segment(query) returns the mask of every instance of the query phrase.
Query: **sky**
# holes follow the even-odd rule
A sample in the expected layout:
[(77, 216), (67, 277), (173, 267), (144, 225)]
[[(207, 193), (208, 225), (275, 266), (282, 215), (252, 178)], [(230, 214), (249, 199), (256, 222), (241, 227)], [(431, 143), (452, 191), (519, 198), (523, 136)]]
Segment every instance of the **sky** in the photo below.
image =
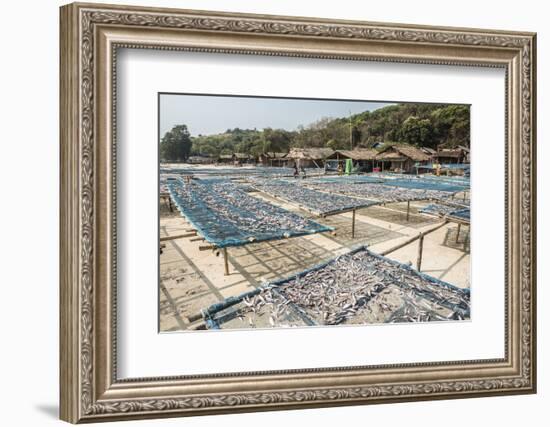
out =
[(366, 111), (370, 111), (392, 104), (379, 102), (298, 99), (200, 95), (160, 94), (160, 133), (161, 137), (174, 126), (180, 124), (186, 124), (192, 136), (216, 134), (233, 128), (250, 129), (278, 128), (293, 131), (300, 125), (306, 126), (324, 117), (338, 118)]

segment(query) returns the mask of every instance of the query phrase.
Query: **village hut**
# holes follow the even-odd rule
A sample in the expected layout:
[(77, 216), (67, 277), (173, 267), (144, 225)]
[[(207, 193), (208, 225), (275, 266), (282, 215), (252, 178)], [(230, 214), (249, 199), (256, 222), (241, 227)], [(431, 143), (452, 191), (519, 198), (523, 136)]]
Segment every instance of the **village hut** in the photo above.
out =
[(260, 163), (265, 166), (278, 167), (282, 167), (286, 165), (287, 157), (288, 153), (280, 152), (268, 152), (260, 154), (259, 159)]
[(217, 162), (220, 163), (224, 163), (229, 164), (233, 163), (233, 155), (231, 154), (220, 154), (218, 157)]
[(470, 163), (470, 148), (465, 146), (459, 145), (458, 148), (460, 148), (465, 154), (464, 163)]
[(354, 169), (360, 172), (370, 172), (373, 170), (375, 161), (378, 151), (373, 149), (367, 149), (358, 148), (351, 150), (337, 150), (327, 158), (327, 162), (330, 162), (332, 168), (332, 163), (336, 162), (336, 169), (340, 163), (344, 167), (346, 160), (352, 159), (353, 163)]
[(435, 161), (442, 165), (447, 164), (460, 164), (465, 163), (470, 153), (460, 147), (456, 147), (454, 148), (442, 148), (437, 150), (433, 157), (434, 161)]
[(243, 164), (251, 163), (255, 163), (255, 157), (249, 154), (237, 152), (233, 154), (233, 159), (234, 163)]
[(436, 150), (433, 149), (429, 147), (420, 147), (420, 150), (430, 157), (430, 161), (433, 161), (433, 157), (436, 153)]
[(187, 160), (188, 163), (193, 164), (208, 164), (213, 163), (213, 161), (212, 157), (208, 155), (202, 154), (203, 155), (190, 156)]
[(381, 166), (381, 170), (383, 170), (404, 173), (416, 173), (418, 167), (426, 164), (430, 159), (430, 157), (417, 147), (406, 145), (396, 145), (398, 144), (388, 146), (378, 153), (376, 160)]
[(326, 159), (335, 152), (330, 148), (292, 148), (286, 157), (293, 162), (288, 162), (289, 167), (295, 164), (299, 167), (310, 168), (318, 167), (316, 168), (324, 168)]

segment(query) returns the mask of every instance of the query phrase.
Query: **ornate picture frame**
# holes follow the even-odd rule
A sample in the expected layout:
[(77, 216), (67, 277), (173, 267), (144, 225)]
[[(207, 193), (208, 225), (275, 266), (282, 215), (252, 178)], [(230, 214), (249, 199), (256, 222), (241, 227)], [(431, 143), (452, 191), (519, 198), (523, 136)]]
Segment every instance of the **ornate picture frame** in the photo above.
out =
[[(60, 259), (60, 354), (61, 418), (72, 423), (252, 411), (530, 393), (536, 392), (536, 115), (536, 35), (531, 33), (346, 21), (76, 3), (61, 7), (61, 37), (60, 124), (61, 146)], [(116, 70), (117, 48), (174, 50), (222, 53), (433, 64), (502, 67), (506, 73), (506, 207), (505, 220), (506, 296), (505, 357), (500, 359), (280, 371), (121, 380), (117, 379), (116, 344), (116, 149)]]

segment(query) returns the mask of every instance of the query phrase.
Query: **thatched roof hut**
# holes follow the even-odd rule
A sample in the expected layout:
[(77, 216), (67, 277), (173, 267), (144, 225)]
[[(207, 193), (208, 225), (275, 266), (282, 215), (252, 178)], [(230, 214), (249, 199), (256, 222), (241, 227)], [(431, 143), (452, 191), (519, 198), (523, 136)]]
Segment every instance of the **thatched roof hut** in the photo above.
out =
[(324, 166), (324, 163), (327, 158), (335, 152), (330, 148), (292, 148), (288, 154), (286, 158), (289, 159), (294, 160), (295, 163), (301, 167), (317, 167), (319, 168)]
[(358, 161), (363, 161), (374, 160), (379, 152), (373, 149), (367, 149), (357, 148), (353, 150), (337, 150), (327, 158), (332, 159), (350, 159)]
[(406, 145), (395, 144), (387, 147), (380, 151), (376, 158), (377, 160), (392, 159), (402, 158), (405, 159), (409, 159), (415, 162), (422, 162), (429, 161), (430, 157), (417, 147)]
[(237, 152), (233, 154), (233, 158), (239, 160), (250, 160), (254, 158), (254, 157), (246, 153), (239, 153)]
[(320, 148), (292, 148), (288, 154), (286, 158), (297, 160), (303, 159), (306, 160), (324, 160), (334, 153), (334, 149), (322, 147)]
[(390, 169), (395, 171), (408, 172), (408, 173), (415, 172), (415, 166), (420, 163), (428, 162), (430, 160), (430, 156), (425, 153), (417, 147), (406, 145), (395, 144), (387, 147), (380, 151), (376, 158), (377, 161), (382, 162), (383, 169)]
[(282, 166), (285, 164), (288, 153), (284, 152), (268, 152), (260, 154), (259, 158), (261, 163), (265, 165), (272, 166)]
[(433, 156), (433, 158), (442, 164), (453, 163), (462, 163), (466, 161), (469, 156), (469, 152), (463, 148), (457, 147), (458, 148), (446, 149), (441, 149), (436, 152)]

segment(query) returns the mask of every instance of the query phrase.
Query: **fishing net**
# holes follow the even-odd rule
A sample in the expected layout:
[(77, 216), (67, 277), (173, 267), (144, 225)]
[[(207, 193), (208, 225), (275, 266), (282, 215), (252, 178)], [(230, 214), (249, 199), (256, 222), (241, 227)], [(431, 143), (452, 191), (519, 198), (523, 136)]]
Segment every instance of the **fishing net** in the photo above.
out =
[(238, 246), (257, 241), (271, 240), (328, 231), (333, 229), (302, 217), (279, 207), (267, 203), (244, 192), (231, 182), (223, 180), (194, 180), (187, 183), (180, 179), (176, 181), (168, 180), (167, 184), (170, 195), (181, 214), (186, 217), (207, 241), (219, 247)]
[(216, 304), (202, 311), (208, 328), (279, 327), (322, 325), (385, 323), (462, 320), (470, 318), (470, 292), (414, 270), (408, 266), (370, 252), (364, 246), (353, 251), (286, 279), (271, 283), (265, 283), (263, 287)]

